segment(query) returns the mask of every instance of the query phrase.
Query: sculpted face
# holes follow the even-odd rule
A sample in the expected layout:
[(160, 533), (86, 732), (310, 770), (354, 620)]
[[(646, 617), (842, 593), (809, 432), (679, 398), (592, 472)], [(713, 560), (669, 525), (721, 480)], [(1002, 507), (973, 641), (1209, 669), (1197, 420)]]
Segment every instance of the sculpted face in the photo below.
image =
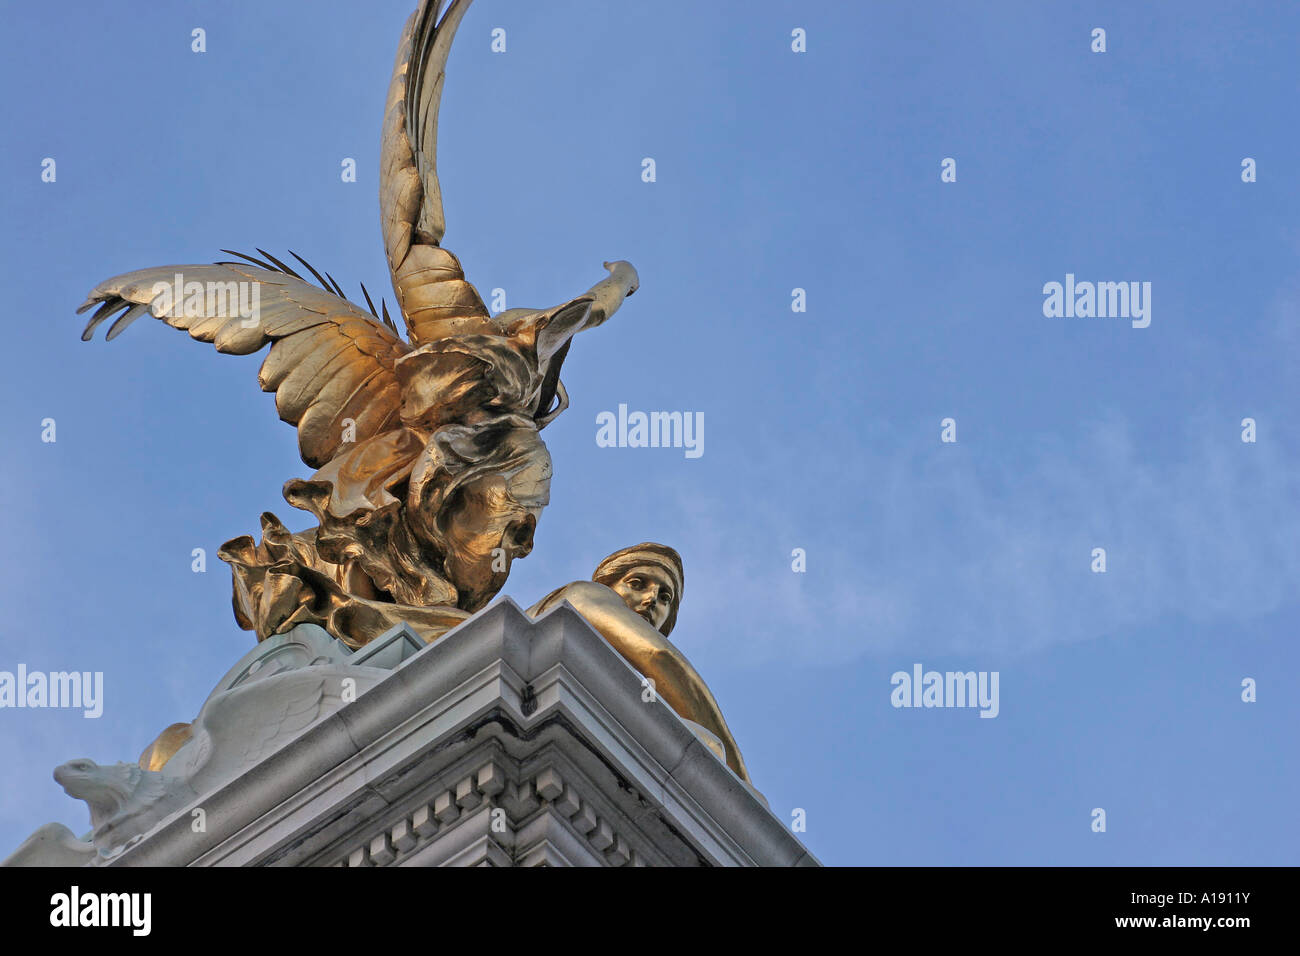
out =
[(677, 597), (673, 578), (665, 569), (652, 565), (636, 566), (624, 574), (612, 587), (630, 609), (641, 616), (658, 631), (669, 616), (673, 602)]
[(451, 504), (452, 518), (445, 527), (448, 550), (444, 568), (460, 594), (459, 607), (472, 611), (480, 609), (504, 586), (513, 560), (527, 555), (532, 549), (537, 514), (512, 500), (508, 493), (505, 482), (500, 476), (490, 475), (462, 487)]

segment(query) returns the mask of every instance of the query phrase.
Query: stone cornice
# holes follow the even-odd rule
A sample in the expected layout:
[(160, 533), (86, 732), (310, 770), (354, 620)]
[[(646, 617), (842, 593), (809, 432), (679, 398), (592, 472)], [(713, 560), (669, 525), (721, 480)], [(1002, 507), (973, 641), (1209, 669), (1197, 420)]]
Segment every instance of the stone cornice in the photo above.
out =
[[(786, 827), (662, 701), (643, 701), (641, 677), (566, 603), (532, 621), (506, 596), (409, 658), (357, 699), (311, 726), (241, 776), (164, 821), (151, 834), (104, 864), (109, 866), (558, 864), (647, 865), (819, 865)], [(205, 832), (193, 832), (194, 808), (203, 809)]]

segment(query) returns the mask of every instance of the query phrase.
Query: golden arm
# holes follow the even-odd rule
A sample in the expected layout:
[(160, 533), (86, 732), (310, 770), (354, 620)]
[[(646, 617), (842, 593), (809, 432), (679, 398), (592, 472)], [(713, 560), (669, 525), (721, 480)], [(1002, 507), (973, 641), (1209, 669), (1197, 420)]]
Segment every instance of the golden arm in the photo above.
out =
[(699, 724), (722, 740), (727, 752), (727, 764), (742, 780), (752, 784), (738, 747), (721, 713), (719, 706), (704, 681), (678, 648), (640, 616), (628, 608), (621, 597), (609, 587), (590, 581), (579, 581), (566, 586), (528, 610), (533, 617), (563, 599), (568, 601), (637, 671), (654, 682), (655, 692), (680, 716)]

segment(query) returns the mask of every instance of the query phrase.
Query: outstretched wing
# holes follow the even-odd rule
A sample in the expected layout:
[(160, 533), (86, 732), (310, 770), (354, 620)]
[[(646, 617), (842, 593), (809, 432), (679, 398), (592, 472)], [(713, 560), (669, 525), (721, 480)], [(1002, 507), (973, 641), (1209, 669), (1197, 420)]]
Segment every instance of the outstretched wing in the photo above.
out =
[(396, 59), (386, 107), (381, 150), (380, 191), (382, 228), (393, 285), (412, 342), (415, 346), (452, 335), (497, 331), (478, 293), (466, 279), (457, 257), (440, 247), (445, 230), (441, 192), (436, 168), (437, 122), (448, 54), (455, 32), (472, 0), (452, 0), (443, 13), (444, 0), (423, 0), (404, 28)]
[(98, 325), (125, 309), (108, 331), (107, 340), (115, 338), (136, 318), (147, 312), (228, 354), (251, 354), (271, 342), (271, 348), (258, 373), (262, 390), (275, 392), (279, 418), (297, 427), (301, 457), (305, 463), (318, 469), (335, 456), (346, 441), (361, 441), (386, 430), (399, 422), (400, 390), (394, 370), (395, 361), (411, 349), (392, 331), (348, 300), (285, 273), (238, 263), (154, 267), (120, 275), (96, 285), (78, 313), (99, 305), (81, 337), (89, 341)]

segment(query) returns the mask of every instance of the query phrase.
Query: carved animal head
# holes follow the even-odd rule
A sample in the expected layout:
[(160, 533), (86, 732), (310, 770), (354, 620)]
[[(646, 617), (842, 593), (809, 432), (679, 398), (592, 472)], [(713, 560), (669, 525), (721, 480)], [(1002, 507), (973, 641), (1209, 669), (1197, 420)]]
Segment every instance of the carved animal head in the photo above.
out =
[(79, 759), (65, 763), (54, 770), (54, 778), (70, 796), (85, 801), (90, 808), (92, 825), (97, 827), (116, 814), (129, 799), (139, 782), (142, 772), (138, 765), (123, 763), (107, 766), (101, 766), (91, 759)]
[(144, 771), (138, 765), (123, 762), (103, 767), (92, 760), (83, 758), (63, 764), (54, 770), (54, 778), (70, 796), (85, 801), (89, 807), (92, 826), (98, 834), (105, 826), (125, 816), (133, 814), (156, 801), (163, 791), (161, 774)]

